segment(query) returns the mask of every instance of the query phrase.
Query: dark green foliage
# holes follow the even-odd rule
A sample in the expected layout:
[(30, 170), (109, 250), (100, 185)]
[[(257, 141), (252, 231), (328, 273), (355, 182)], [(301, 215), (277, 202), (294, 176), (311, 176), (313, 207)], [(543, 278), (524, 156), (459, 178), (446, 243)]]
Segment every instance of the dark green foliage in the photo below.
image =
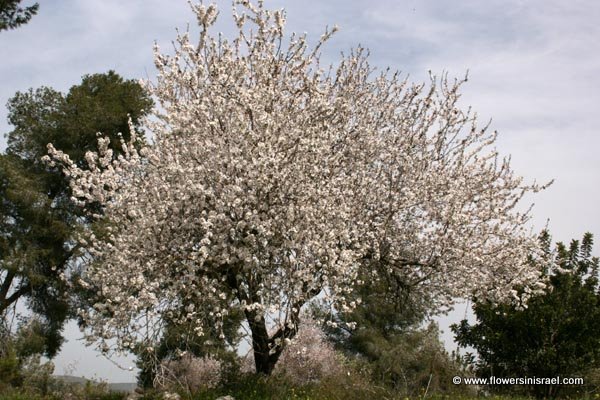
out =
[(354, 336), (354, 345), (363, 359), (367, 361), (367, 367), (371, 372), (372, 379), (378, 384), (383, 385), (407, 396), (418, 396), (426, 392), (430, 394), (437, 393), (455, 393), (459, 390), (468, 388), (453, 386), (451, 377), (464, 374), (459, 365), (447, 352), (439, 339), (439, 330), (436, 324), (432, 323), (426, 329), (411, 329), (391, 335), (386, 336), (374, 329), (359, 330)]
[(62, 342), (61, 330), (64, 322), (70, 315), (70, 303), (72, 296), (60, 274), (74, 275), (77, 269), (78, 246), (73, 238), (79, 226), (87, 222), (79, 210), (71, 203), (69, 181), (58, 169), (49, 167), (40, 160), (47, 152), (47, 144), (51, 142), (63, 150), (79, 165), (83, 165), (85, 152), (97, 147), (97, 131), (111, 138), (116, 157), (120, 152), (119, 137), (121, 131), (126, 140), (129, 134), (128, 114), (135, 126), (152, 105), (151, 99), (137, 82), (124, 79), (111, 70), (107, 73), (84, 76), (81, 84), (72, 87), (67, 95), (46, 87), (17, 94), (8, 101), (9, 121), (15, 129), (8, 133), (6, 154), (0, 155), (0, 318), (6, 318), (10, 308), (20, 299), (25, 299), (30, 309), (42, 324), (45, 340), (44, 353), (51, 358), (58, 350)]
[[(462, 346), (473, 346), (479, 355), (477, 370), (482, 377), (553, 377), (558, 376), (567, 377), (586, 376), (592, 369), (600, 367), (600, 299), (598, 279), (599, 259), (591, 256), (593, 240), (591, 233), (586, 233), (581, 242), (573, 240), (568, 248), (560, 242), (556, 247), (556, 267), (540, 266), (551, 285), (551, 290), (544, 294), (531, 297), (525, 309), (509, 304), (494, 305), (482, 299), (473, 301), (477, 323), (471, 326), (466, 320), (453, 327), (458, 343)], [(560, 393), (564, 394), (584, 389), (580, 387), (550, 386), (535, 386), (520, 388), (539, 397), (552, 397)], [(549, 252), (549, 236), (544, 232), (542, 238)]]
[(39, 7), (38, 2), (32, 5), (24, 8), (20, 7), (21, 0), (0, 0), (0, 31), (17, 28), (19, 26), (28, 22), (33, 15), (37, 14)]
[[(333, 315), (336, 328), (325, 327), (329, 336), (349, 357), (365, 361), (365, 366), (370, 372), (374, 382), (409, 396), (419, 394), (427, 390), (430, 393), (456, 391), (451, 382), (452, 375), (459, 373), (459, 367), (445, 350), (440, 340), (437, 325), (431, 324), (425, 329), (417, 328), (431, 311), (427, 305), (431, 303), (426, 299), (421, 297), (403, 280), (401, 275), (385, 267), (385, 260), (381, 260), (370, 267), (363, 269), (362, 284), (355, 289), (350, 300), (356, 301), (358, 305), (352, 312)], [(356, 322), (356, 329), (348, 329), (346, 321)], [(316, 313), (323, 317), (323, 310), (315, 309)]]
[(11, 386), (16, 386), (20, 385), (21, 381), (20, 370), (20, 363), (16, 353), (13, 349), (8, 348), (4, 344), (0, 359), (0, 392)]
[(118, 132), (127, 142), (129, 138), (128, 115), (136, 127), (141, 119), (152, 108), (152, 102), (142, 87), (135, 80), (125, 80), (113, 71), (103, 74), (85, 75), (80, 84), (72, 87), (66, 96), (50, 88), (44, 87), (24, 93), (18, 92), (8, 103), (9, 121), (15, 129), (7, 135), (8, 148), (7, 152), (16, 155), (36, 165), (40, 164), (41, 157), (47, 154), (47, 143), (53, 143), (55, 147), (68, 154), (79, 166), (83, 166), (85, 152), (97, 149), (97, 132), (111, 138), (111, 146), (117, 155), (121, 154)]
[(32, 318), (21, 322), (15, 332), (11, 332), (8, 326), (3, 324), (0, 329), (0, 393), (11, 388), (28, 387), (35, 387), (40, 394), (47, 394), (49, 378), (53, 371), (53, 365), (49, 363), (40, 363), (40, 357), (46, 346), (46, 341), (44, 329), (45, 325), (36, 318)]
[(58, 272), (64, 270), (72, 251), (67, 243), (70, 231), (69, 220), (62, 209), (53, 206), (53, 201), (44, 192), (44, 185), (39, 176), (27, 170), (24, 160), (11, 155), (0, 155), (0, 273), (0, 316), (4, 317), (9, 308), (21, 298), (29, 299), (29, 308), (43, 319), (47, 340), (44, 352), (50, 357), (54, 355), (62, 342), (60, 332), (62, 325), (68, 314), (68, 303), (66, 298), (60, 294), (65, 292), (65, 283), (58, 278)]
[(359, 306), (351, 313), (344, 317), (348, 320), (356, 322), (358, 326), (376, 330), (385, 336), (394, 335), (420, 323), (426, 316), (429, 311), (425, 299), (420, 298), (411, 286), (404, 281), (401, 276), (388, 270), (384, 261), (375, 264), (373, 269), (363, 269), (361, 278), (362, 284), (357, 287), (352, 296), (360, 300)]
[[(381, 261), (368, 268), (361, 269), (360, 280), (362, 284), (356, 286), (354, 290), (348, 297), (348, 302), (355, 301), (357, 305), (351, 312), (335, 314), (331, 316), (326, 315), (325, 311), (317, 307), (313, 311), (321, 317), (330, 318), (335, 322), (336, 328), (325, 327), (326, 331), (331, 339), (340, 347), (350, 354), (363, 354), (364, 347), (362, 342), (369, 337), (369, 331), (385, 339), (388, 339), (421, 323), (430, 311), (427, 306), (428, 302), (414, 293), (412, 288), (399, 276), (389, 271)], [(348, 322), (353, 322), (358, 326), (356, 330), (348, 328)]]

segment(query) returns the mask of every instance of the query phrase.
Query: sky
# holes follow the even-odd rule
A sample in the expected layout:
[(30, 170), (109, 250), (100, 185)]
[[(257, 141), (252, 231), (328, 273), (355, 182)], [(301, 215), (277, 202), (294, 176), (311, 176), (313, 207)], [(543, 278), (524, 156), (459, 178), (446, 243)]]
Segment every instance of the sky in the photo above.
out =
[[(600, 236), (600, 135), (598, 131), (600, 112), (600, 14), (600, 2), (593, 0), (455, 0), (451, 2), (440, 0), (295, 0), (265, 0), (266, 7), (273, 9), (285, 8), (287, 12), (286, 32), (306, 32), (314, 44), (327, 26), (339, 25), (340, 29), (323, 50), (324, 60), (334, 62), (359, 44), (369, 49), (371, 66), (402, 71), (411, 81), (420, 82), (427, 79), (428, 71), (460, 78), (468, 71), (469, 80), (462, 88), (461, 104), (477, 112), (483, 125), (491, 119), (491, 128), (499, 132), (497, 147), (501, 155), (512, 156), (512, 167), (529, 182), (545, 183), (554, 178), (554, 183), (544, 192), (526, 198), (526, 205), (534, 203), (531, 226), (537, 232), (547, 224), (555, 240), (570, 241), (588, 231)], [(0, 133), (10, 132), (5, 104), (15, 92), (47, 85), (64, 92), (80, 82), (83, 75), (114, 70), (126, 78), (154, 79), (155, 74), (151, 48), (155, 40), (163, 50), (168, 50), (176, 34), (175, 28), (185, 30), (188, 23), (194, 26), (195, 18), (185, 0), (54, 0), (40, 3), (39, 14), (17, 30), (0, 32)], [(135, 371), (123, 371), (80, 343), (78, 330), (72, 322), (66, 329), (68, 342), (54, 362), (57, 374), (69, 373), (118, 382), (135, 380)], [(216, 1), (221, 13), (215, 31), (233, 37), (230, 1)], [(466, 308), (462, 304), (450, 316), (439, 319), (448, 348), (452, 346), (447, 324), (463, 317)], [(126, 369), (133, 365), (132, 359), (121, 359), (116, 362)], [(5, 138), (0, 138), (0, 151), (6, 147)]]

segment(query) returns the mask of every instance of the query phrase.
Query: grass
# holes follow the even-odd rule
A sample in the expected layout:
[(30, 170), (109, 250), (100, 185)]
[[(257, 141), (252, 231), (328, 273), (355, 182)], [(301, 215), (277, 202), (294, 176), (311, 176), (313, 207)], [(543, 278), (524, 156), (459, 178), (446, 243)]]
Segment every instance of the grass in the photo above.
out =
[[(180, 391), (181, 400), (213, 400), (219, 397), (229, 395), (236, 400), (384, 400), (472, 400), (480, 399), (497, 400), (531, 400), (531, 396), (507, 395), (478, 396), (472, 388), (458, 387), (462, 392), (421, 394), (416, 396), (409, 396), (394, 390), (373, 384), (367, 377), (360, 374), (349, 376), (343, 375), (326, 378), (317, 383), (298, 386), (291, 383), (282, 376), (267, 377), (254, 375), (243, 375), (235, 377), (231, 382), (219, 388), (205, 389), (193, 395)], [(129, 394), (120, 392), (111, 392), (107, 384), (90, 382), (83, 384), (66, 383), (62, 380), (52, 378), (42, 390), (28, 381), (20, 388), (3, 387), (0, 391), (0, 400), (125, 400)], [(149, 391), (138, 400), (163, 400), (163, 392)], [(600, 400), (600, 395), (581, 395), (567, 398), (582, 400)]]

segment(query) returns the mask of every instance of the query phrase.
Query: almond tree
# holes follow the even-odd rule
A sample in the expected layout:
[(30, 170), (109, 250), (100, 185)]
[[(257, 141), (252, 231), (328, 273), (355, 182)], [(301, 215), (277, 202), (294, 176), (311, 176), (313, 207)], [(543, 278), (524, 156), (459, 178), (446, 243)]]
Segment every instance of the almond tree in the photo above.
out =
[(451, 304), (453, 298), (478, 293), (497, 300), (510, 298), (513, 285), (537, 283), (539, 273), (528, 265), (526, 256), (537, 252), (538, 243), (525, 227), (529, 217), (515, 208), (525, 193), (542, 189), (535, 185), (525, 185), (493, 148), (496, 135), (476, 126), (475, 116), (457, 107), (461, 82), (432, 77), (429, 84), (412, 85), (389, 70), (377, 74), (368, 64), (366, 51), (360, 47), (343, 57), (336, 67), (321, 68), (319, 51), (336, 29), (328, 30), (311, 49), (304, 34), (284, 38), (285, 14), (244, 0), (235, 2), (233, 16), (239, 31), (234, 40), (209, 35), (209, 28), (217, 18), (216, 6), (192, 5), (200, 26), (199, 41), (192, 42), (189, 31), (177, 36), (174, 56), (155, 51), (157, 82), (148, 86), (161, 105), (147, 125), (155, 141), (136, 150), (135, 138), (124, 144), (124, 156), (114, 160), (107, 139), (99, 138), (99, 152), (86, 154), (90, 169), (81, 169), (50, 144), (48, 162), (61, 164), (71, 178), (74, 200), (84, 207), (103, 205), (98, 225), (81, 240), (95, 261), (88, 265), (84, 283), (99, 296), (91, 310), (81, 310), (90, 338), (108, 350), (106, 339), (116, 339), (119, 349), (129, 349), (141, 342), (150, 345), (160, 336), (162, 322), (195, 322), (195, 335), (203, 335), (207, 321), (218, 321), (236, 308), (242, 310), (251, 334), (256, 370), (267, 375), (272, 371), (286, 342), (296, 334), (301, 307), (317, 296), (330, 304), (332, 312), (349, 310), (357, 304), (349, 298), (361, 270), (384, 265), (387, 279), (394, 279), (428, 297), (436, 310)]

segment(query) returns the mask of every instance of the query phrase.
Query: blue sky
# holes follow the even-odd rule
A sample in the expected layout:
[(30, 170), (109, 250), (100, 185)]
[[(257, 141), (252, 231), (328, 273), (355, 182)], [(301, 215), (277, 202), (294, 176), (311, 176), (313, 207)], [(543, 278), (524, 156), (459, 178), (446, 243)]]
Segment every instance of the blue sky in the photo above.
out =
[[(380, 68), (390, 67), (408, 74), (411, 80), (424, 81), (428, 70), (461, 78), (469, 69), (469, 81), (463, 88), (462, 103), (478, 112), (483, 124), (492, 118), (492, 128), (499, 132), (498, 149), (502, 155), (512, 155), (513, 167), (530, 181), (544, 182), (555, 178), (555, 183), (544, 192), (526, 200), (534, 203), (532, 226), (537, 232), (548, 222), (555, 239), (567, 241), (589, 231), (600, 236), (600, 135), (598, 131), (600, 109), (600, 2), (591, 0), (487, 0), (456, 0), (452, 2), (437, 0), (372, 0), (368, 1), (334, 0), (265, 0), (267, 8), (286, 8), (288, 16), (287, 32), (305, 32), (315, 41), (327, 25), (339, 24), (340, 30), (324, 49), (324, 59), (331, 62), (360, 43), (371, 50), (371, 64)], [(81, 75), (113, 70), (128, 78), (153, 78), (152, 46), (155, 40), (166, 51), (175, 35), (175, 28), (185, 29), (187, 22), (193, 25), (195, 18), (185, 0), (57, 0), (41, 3), (39, 13), (30, 23), (16, 30), (0, 32), (0, 133), (10, 132), (4, 105), (15, 92), (46, 85), (63, 91), (80, 82)], [(69, 341), (55, 362), (57, 374), (61, 374), (73, 363), (76, 367), (73, 374), (99, 377), (113, 381), (132, 381), (135, 373), (122, 371), (78, 343), (78, 329), (71, 324), (66, 328)], [(221, 13), (216, 30), (232, 36), (231, 1), (216, 1)], [(0, 137), (0, 150), (5, 148), (5, 139)], [(131, 361), (121, 360), (124, 367), (132, 365)], [(454, 314), (463, 316), (465, 306)], [(442, 325), (447, 325), (449, 318), (442, 318)]]

